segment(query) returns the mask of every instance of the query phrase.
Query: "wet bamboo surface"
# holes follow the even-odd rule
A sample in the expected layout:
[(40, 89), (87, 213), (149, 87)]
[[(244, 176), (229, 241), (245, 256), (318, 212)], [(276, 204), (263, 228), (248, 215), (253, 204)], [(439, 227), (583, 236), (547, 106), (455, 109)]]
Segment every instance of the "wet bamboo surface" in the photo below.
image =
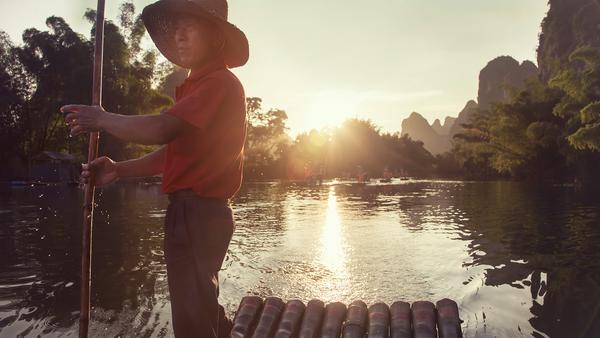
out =
[(299, 300), (290, 300), (286, 302), (277, 297), (262, 298), (257, 296), (246, 296), (241, 301), (235, 316), (231, 338), (355, 338), (453, 338), (462, 337), (458, 306), (453, 300), (443, 299), (435, 303), (427, 301), (416, 301), (411, 304), (403, 301), (397, 301), (389, 305), (379, 302), (368, 306), (364, 301), (356, 300), (348, 305), (338, 302), (326, 303), (317, 299), (311, 300), (306, 304)]

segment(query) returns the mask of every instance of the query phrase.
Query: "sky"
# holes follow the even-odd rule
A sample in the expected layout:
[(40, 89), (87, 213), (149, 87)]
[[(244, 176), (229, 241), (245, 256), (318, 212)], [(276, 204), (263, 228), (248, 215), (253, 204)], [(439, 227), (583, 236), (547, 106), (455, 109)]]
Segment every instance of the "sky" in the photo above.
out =
[[(510, 55), (519, 61), (528, 60), (535, 61), (540, 24), (547, 11), (547, 0), (333, 0), (229, 0), (229, 20), (245, 32), (250, 42), (250, 58), (246, 66), (231, 69), (242, 80), (247, 96), (262, 97), (264, 109), (277, 108), (287, 111), (291, 136), (315, 128), (336, 126), (348, 118), (370, 119), (386, 131), (400, 131), (402, 120), (415, 110), (431, 122), (458, 114), (469, 99), (476, 99), (479, 71), (492, 59), (501, 55)], [(85, 8), (96, 8), (96, 0), (27, 0), (13, 1), (1, 0), (0, 5), (0, 30), (6, 31), (16, 43), (22, 43), (21, 34), (25, 28), (34, 27), (45, 31), (45, 19), (51, 15), (61, 16), (78, 32), (89, 36), (90, 24), (83, 19)], [(120, 1), (107, 0), (107, 19), (116, 19)], [(134, 0), (138, 11), (153, 0)]]

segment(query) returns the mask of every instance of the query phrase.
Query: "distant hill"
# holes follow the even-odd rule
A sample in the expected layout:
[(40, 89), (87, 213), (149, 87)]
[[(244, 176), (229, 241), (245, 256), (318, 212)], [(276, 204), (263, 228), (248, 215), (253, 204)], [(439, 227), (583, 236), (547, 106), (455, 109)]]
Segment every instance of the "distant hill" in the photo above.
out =
[(473, 115), (478, 111), (479, 105), (473, 100), (469, 100), (461, 111), (458, 115), (458, 117), (455, 122), (450, 131), (449, 136), (451, 138), (462, 130), (461, 124), (469, 123)]
[(407, 135), (413, 139), (421, 141), (424, 143), (424, 147), (431, 153), (435, 155), (451, 150), (451, 144), (450, 139), (447, 134), (442, 134), (444, 129), (439, 120), (436, 120), (438, 126), (432, 127), (423, 116), (418, 113), (414, 112), (407, 118), (402, 121), (402, 135)]
[(444, 121), (444, 124), (442, 125), (439, 119), (436, 119), (432, 125), (432, 127), (438, 135), (449, 135), (452, 128), (456, 120), (456, 118), (450, 117), (446, 117)]
[(520, 63), (510, 56), (501, 56), (489, 62), (481, 71), (479, 75), (478, 101), (469, 100), (457, 117), (446, 117), (443, 126), (438, 118), (432, 125), (419, 113), (414, 112), (406, 119), (402, 120), (402, 135), (407, 135), (416, 140), (422, 141), (426, 149), (434, 155), (449, 151), (452, 146), (452, 137), (462, 130), (461, 124), (469, 123), (473, 115), (479, 111), (484, 111), (490, 108), (492, 104), (496, 102), (500, 103), (507, 102), (510, 98), (511, 89), (522, 89), (527, 79), (538, 76), (539, 72), (537, 67), (531, 60)]
[(600, 0), (549, 0), (550, 7), (546, 17), (542, 23), (542, 31), (539, 38), (538, 55), (538, 64), (540, 68), (541, 78), (546, 81), (556, 74), (560, 67), (567, 64), (569, 56), (578, 46), (600, 47)]
[(489, 62), (481, 71), (479, 77), (478, 103), (480, 109), (485, 110), (489, 108), (492, 103), (497, 102), (507, 102), (510, 98), (510, 88), (522, 88), (526, 80), (530, 78), (538, 75), (538, 68), (532, 61), (525, 61), (521, 64), (513, 58), (509, 56), (500, 56)]

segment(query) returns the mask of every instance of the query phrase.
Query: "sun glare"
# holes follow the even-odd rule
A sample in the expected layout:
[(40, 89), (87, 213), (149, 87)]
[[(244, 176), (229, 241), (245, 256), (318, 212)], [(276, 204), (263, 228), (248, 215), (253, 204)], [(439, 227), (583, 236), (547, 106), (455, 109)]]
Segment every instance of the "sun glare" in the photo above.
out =
[(337, 127), (343, 123), (346, 119), (350, 118), (357, 117), (357, 110), (361, 100), (361, 97), (348, 95), (347, 93), (340, 91), (324, 91), (319, 93), (315, 96), (307, 110), (308, 119), (306, 129), (310, 129), (314, 128), (318, 129), (326, 127)]
[(329, 192), (326, 218), (321, 238), (321, 254), (320, 258), (322, 263), (336, 275), (338, 276), (345, 273), (345, 255), (343, 245), (342, 229), (337, 208), (337, 199), (334, 187), (331, 187)]

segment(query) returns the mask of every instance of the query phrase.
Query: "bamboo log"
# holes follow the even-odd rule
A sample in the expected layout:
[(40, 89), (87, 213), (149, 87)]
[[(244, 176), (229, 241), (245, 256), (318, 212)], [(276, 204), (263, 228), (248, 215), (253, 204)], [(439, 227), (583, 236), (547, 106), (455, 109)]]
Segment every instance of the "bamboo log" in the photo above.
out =
[(343, 338), (363, 338), (365, 334), (367, 325), (368, 316), (368, 312), (367, 305), (362, 301), (358, 300), (351, 303), (348, 308), (347, 313), (346, 320), (343, 326), (343, 330), (342, 335)]
[(442, 299), (436, 303), (438, 317), (437, 321), (439, 333), (439, 338), (458, 338), (462, 337), (461, 322), (459, 317), (459, 313), (457, 304), (453, 300), (447, 299)]
[(437, 338), (436, 321), (436, 313), (434, 304), (430, 302), (426, 301), (417, 301), (412, 304), (412, 312), (413, 330), (414, 338)]
[(267, 297), (264, 303), (262, 312), (255, 330), (252, 336), (254, 338), (272, 338), (277, 328), (278, 323), (285, 305), (281, 299), (277, 297)]
[(299, 332), (302, 318), (306, 307), (302, 301), (298, 300), (289, 300), (286, 305), (283, 314), (282, 314), (280, 323), (275, 334), (275, 338), (289, 338), (297, 335)]
[(411, 315), (410, 304), (402, 301), (398, 301), (393, 303), (390, 307), (390, 338), (412, 338), (411, 325)]
[(308, 302), (302, 322), (300, 331), (299, 338), (317, 338), (320, 332), (320, 328), (323, 318), (324, 308), (324, 304), (321, 300), (313, 299)]
[(369, 306), (369, 321), (368, 338), (389, 338), (389, 324), (390, 318), (389, 309), (386, 303), (377, 303)]
[(231, 338), (246, 338), (251, 336), (254, 325), (260, 314), (263, 302), (262, 298), (255, 296), (247, 296), (243, 297), (235, 316), (233, 326), (231, 333)]
[(322, 326), (321, 331), (321, 338), (338, 338), (340, 335), (341, 328), (347, 312), (346, 305), (340, 302), (328, 303), (325, 309), (325, 315)]
[[(79, 337), (84, 338), (88, 336), (90, 312), (91, 266), (92, 248), (92, 235), (94, 206), (95, 184), (94, 175), (91, 176), (85, 186), (84, 191), (82, 242), (81, 281), (80, 317), (79, 324)], [(103, 46), (104, 38), (104, 22), (105, 0), (98, 0), (97, 4), (93, 72), (92, 99), (92, 105), (101, 105), (102, 91)], [(98, 152), (99, 132), (92, 132), (89, 137), (88, 152), (88, 164), (97, 158)]]

